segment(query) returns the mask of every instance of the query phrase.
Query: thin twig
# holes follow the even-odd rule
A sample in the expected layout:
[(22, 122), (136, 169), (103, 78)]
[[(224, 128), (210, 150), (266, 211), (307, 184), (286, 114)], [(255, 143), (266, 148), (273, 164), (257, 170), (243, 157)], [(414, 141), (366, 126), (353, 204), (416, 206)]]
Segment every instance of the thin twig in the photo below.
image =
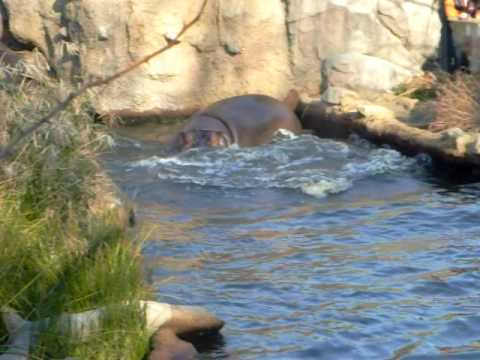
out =
[(196, 16), (189, 22), (185, 24), (177, 35), (173, 38), (164, 37), (167, 43), (165, 46), (126, 67), (125, 69), (118, 72), (105, 78), (101, 78), (87, 83), (82, 86), (77, 90), (70, 93), (64, 100), (60, 102), (46, 115), (29, 127), (23, 130), (8, 144), (0, 152), (0, 161), (10, 158), (13, 154), (14, 148), (26, 137), (32, 134), (45, 124), (50, 123), (51, 119), (60, 112), (66, 109), (72, 101), (90, 89), (104, 85), (106, 85), (130, 72), (155, 57), (180, 43), (179, 38), (191, 27), (199, 20), (206, 7), (208, 0), (204, 0), (200, 9)]

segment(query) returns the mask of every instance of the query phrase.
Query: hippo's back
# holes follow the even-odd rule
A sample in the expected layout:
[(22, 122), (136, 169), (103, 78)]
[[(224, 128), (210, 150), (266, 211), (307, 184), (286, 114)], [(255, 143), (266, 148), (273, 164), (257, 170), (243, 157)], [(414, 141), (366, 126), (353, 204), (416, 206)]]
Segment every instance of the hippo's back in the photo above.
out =
[(222, 119), (228, 125), (232, 132), (236, 143), (240, 146), (253, 146), (263, 144), (269, 142), (276, 131), (281, 128), (297, 133), (301, 132), (301, 126), (299, 121), (293, 111), (289, 109), (287, 105), (271, 97), (263, 95), (243, 95), (225, 99), (211, 105), (199, 113), (203, 115)]

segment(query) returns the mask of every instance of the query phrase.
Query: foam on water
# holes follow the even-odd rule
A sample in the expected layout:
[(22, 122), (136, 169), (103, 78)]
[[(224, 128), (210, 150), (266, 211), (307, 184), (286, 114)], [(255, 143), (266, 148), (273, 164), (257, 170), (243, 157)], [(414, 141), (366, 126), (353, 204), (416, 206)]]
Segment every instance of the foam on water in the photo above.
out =
[[(173, 157), (160, 156), (164, 149), (158, 141), (141, 140), (139, 148), (133, 143), (117, 147), (105, 161), (112, 179), (136, 201), (139, 220), (152, 232), (144, 246), (145, 273), (159, 300), (209, 307), (228, 324), (219, 339), (200, 356), (205, 360), (353, 359), (358, 360), (406, 358), (413, 359), (479, 359), (480, 323), (479, 311), (480, 277), (478, 269), (480, 230), (480, 184), (458, 184), (435, 178), (422, 166), (431, 164), (426, 156), (411, 161), (388, 149), (376, 148), (358, 139), (350, 139), (347, 144), (305, 136), (292, 139), (282, 139), (271, 145), (249, 149), (196, 150)], [(344, 193), (319, 200), (313, 196), (323, 196), (340, 191)], [(235, 187), (257, 186), (253, 189), (236, 191)], [(189, 186), (194, 182), (205, 186)]]
[(171, 157), (154, 156), (128, 164), (131, 170), (140, 167), (145, 167), (157, 172), (159, 178), (173, 182), (241, 189), (250, 188), (283, 188), (298, 189), (309, 195), (320, 197), (347, 190), (357, 181), (367, 177), (404, 169), (412, 165), (413, 161), (404, 157), (394, 150), (373, 147), (361, 141), (354, 141), (350, 144), (331, 140), (322, 139), (309, 135), (295, 136), (280, 133), (272, 144), (251, 148), (193, 149)]

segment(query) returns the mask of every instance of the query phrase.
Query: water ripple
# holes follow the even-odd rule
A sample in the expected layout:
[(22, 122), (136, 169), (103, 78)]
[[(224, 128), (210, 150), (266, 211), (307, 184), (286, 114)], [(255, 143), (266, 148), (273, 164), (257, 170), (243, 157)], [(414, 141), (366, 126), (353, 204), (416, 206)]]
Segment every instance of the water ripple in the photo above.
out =
[(137, 200), (139, 220), (154, 230), (144, 249), (146, 272), (159, 300), (205, 306), (226, 321), (223, 340), (201, 356), (209, 360), (350, 359), (354, 360), (389, 359), (480, 359), (480, 184), (444, 184), (425, 175), (408, 159), (391, 150), (376, 148), (358, 140), (348, 144), (302, 136), (254, 149), (225, 149), (217, 151), (192, 151), (170, 158), (155, 156), (160, 152), (150, 143), (134, 143), (122, 148), (108, 163), (114, 178)]
[(253, 148), (230, 148), (217, 150), (205, 149), (194, 149), (172, 157), (153, 156), (130, 164), (132, 170), (138, 167), (145, 167), (157, 170), (159, 179), (183, 183), (239, 189), (258, 188), (279, 188), (300, 189), (307, 194), (319, 197), (344, 191), (352, 187), (354, 182), (370, 176), (401, 170), (410, 167), (414, 162), (402, 156), (397, 151), (386, 149), (376, 149), (322, 139), (308, 135), (281, 138), (272, 144)]

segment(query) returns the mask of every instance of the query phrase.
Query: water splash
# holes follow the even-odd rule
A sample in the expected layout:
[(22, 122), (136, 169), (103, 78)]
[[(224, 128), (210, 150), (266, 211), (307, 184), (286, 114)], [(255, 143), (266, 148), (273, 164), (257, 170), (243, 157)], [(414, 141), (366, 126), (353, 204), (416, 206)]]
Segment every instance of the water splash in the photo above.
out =
[(309, 195), (320, 197), (344, 191), (352, 187), (355, 181), (380, 174), (406, 169), (413, 164), (415, 160), (407, 159), (392, 149), (375, 148), (364, 142), (354, 141), (349, 144), (332, 140), (322, 139), (310, 135), (294, 136), (290, 134), (279, 134), (271, 144), (250, 148), (195, 149), (170, 157), (154, 156), (128, 164), (131, 169), (142, 167), (155, 171), (160, 179), (174, 182), (239, 189), (254, 188), (283, 188), (298, 189)]

